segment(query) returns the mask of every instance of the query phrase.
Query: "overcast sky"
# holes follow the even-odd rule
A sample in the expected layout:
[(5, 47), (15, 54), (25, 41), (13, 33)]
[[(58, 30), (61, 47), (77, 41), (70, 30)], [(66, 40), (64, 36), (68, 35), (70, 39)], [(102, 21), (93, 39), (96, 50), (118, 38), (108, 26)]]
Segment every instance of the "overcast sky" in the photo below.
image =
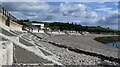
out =
[(117, 1), (115, 2), (4, 2), (2, 3), (6, 10), (7, 10), (12, 14), (19, 19), (28, 19), (38, 21), (53, 21), (70, 22), (74, 22), (78, 24), (85, 25), (93, 26), (97, 26), (99, 25), (105, 27), (109, 27), (113, 29), (118, 29), (118, 3)]

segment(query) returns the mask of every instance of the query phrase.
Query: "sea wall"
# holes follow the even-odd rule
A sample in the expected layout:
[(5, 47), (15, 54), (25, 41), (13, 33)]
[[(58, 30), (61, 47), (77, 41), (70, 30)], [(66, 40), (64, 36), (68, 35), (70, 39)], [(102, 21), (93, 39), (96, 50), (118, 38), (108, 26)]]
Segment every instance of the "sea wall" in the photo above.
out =
[(0, 25), (5, 25), (5, 23), (7, 19), (7, 16), (6, 18), (3, 14), (2, 16), (2, 13), (0, 13)]
[(23, 31), (22, 30), (23, 25), (21, 25), (13, 21), (10, 21), (10, 28), (13, 30)]
[(0, 44), (0, 67), (3, 65), (12, 65), (13, 61), (13, 43), (6, 41), (1, 41)]

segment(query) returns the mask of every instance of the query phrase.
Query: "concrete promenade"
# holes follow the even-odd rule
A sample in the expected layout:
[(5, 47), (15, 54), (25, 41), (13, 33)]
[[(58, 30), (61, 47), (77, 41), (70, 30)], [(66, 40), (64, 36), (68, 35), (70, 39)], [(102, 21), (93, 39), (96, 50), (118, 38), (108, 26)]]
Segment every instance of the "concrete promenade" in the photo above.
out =
[[(13, 59), (12, 57), (10, 62), (10, 59), (9, 61), (6, 61), (10, 63), (11, 61), (11, 65), (14, 63), (20, 63), (27, 64), (31, 64), (35, 63), (45, 65), (46, 64), (50, 64), (55, 65), (55, 64), (59, 65), (63, 65), (61, 63), (57, 61), (52, 58), (50, 57), (55, 55), (50, 54), (52, 55), (49, 57), (47, 54), (46, 56), (47, 52), (49, 54), (45, 49), (37, 45), (35, 45), (31, 40), (31, 42), (21, 36), (25, 35), (23, 34), (25, 33), (18, 35), (10, 31), (12, 29), (4, 29), (2, 26), (1, 28), (5, 30), (2, 30), (2, 33), (0, 33), (0, 37), (1, 36), (13, 43), (14, 43), (14, 55), (13, 57), (13, 53), (7, 55), (12, 55), (13, 58), (14, 56), (14, 62), (12, 61)], [(1, 65), (8, 65), (10, 64), (5, 64), (5, 63), (6, 62), (1, 61), (2, 64), (3, 62), (4, 64)], [(10, 32), (12, 35), (8, 35)], [(15, 36), (12, 36), (13, 34)], [(2, 59), (5, 60), (5, 59), (6, 58)], [(8, 60), (7, 57), (6, 60)], [(9, 33), (7, 33), (8, 31)], [(9, 51), (11, 51), (10, 49)], [(20, 56), (19, 54), (20, 52)], [(36, 61), (35, 59), (36, 57)], [(29, 56), (31, 57), (28, 57)]]

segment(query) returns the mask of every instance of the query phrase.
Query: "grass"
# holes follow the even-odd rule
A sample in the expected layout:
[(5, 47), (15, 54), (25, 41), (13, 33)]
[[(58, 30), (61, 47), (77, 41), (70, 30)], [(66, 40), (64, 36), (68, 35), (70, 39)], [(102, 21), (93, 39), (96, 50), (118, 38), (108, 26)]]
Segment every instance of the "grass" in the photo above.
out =
[(108, 36), (104, 37), (100, 37), (93, 39), (104, 44), (106, 44), (116, 42), (120, 42), (120, 36)]

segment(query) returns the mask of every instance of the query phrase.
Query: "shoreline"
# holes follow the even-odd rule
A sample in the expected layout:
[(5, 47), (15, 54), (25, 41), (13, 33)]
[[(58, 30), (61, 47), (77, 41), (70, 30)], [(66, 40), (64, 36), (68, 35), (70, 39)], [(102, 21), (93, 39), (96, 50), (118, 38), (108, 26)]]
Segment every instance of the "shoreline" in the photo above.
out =
[[(50, 47), (52, 46), (52, 48), (47, 48), (47, 50), (51, 51), (52, 50), (52, 52), (54, 51), (55, 52), (55, 55), (58, 55), (57, 53), (58, 53), (58, 50), (56, 50), (56, 47), (57, 47), (57, 49), (62, 49), (61, 51), (59, 51), (59, 52), (63, 53), (61, 52), (62, 50), (65, 49), (64, 51), (67, 50), (68, 52), (71, 52), (71, 50), (73, 50), (72, 52), (75, 53), (82, 55), (81, 51), (83, 51), (83, 54), (85, 54), (87, 56), (95, 57), (93, 58), (93, 61), (95, 58), (99, 58), (99, 61), (98, 62), (101, 62), (102, 61), (103, 62), (104, 60), (109, 60), (109, 61), (116, 61), (116, 62), (119, 62), (119, 60), (117, 59), (118, 58), (118, 55), (117, 54), (118, 51), (115, 49), (114, 48), (107, 48), (107, 47), (104, 47), (105, 45), (103, 46), (103, 44), (102, 44), (102, 48), (103, 48), (103, 47), (105, 48), (107, 48), (107, 51), (103, 49), (95, 49), (95, 45), (96, 43), (92, 45), (92, 47), (93, 49), (90, 48), (90, 47), (85, 47), (88, 46), (89, 44), (88, 45), (85, 45), (80, 48), (75, 48), (76, 46), (73, 46), (71, 45), (70, 43), (73, 42), (74, 41), (74, 43), (71, 43), (76, 45), (76, 43), (75, 42), (78, 42), (73, 40), (72, 42), (70, 39), (71, 39), (70, 37), (71, 35), (61, 35), (59, 36), (59, 35), (55, 35), (55, 36), (44, 36), (44, 34), (42, 34), (42, 35), (40, 34), (41, 36), (43, 36), (43, 39), (42, 40), (44, 40), (44, 42), (49, 43), (49, 44), (52, 44), (52, 45), (50, 45)], [(79, 35), (83, 37), (90, 37), (90, 39), (92, 39), (93, 40), (93, 38), (95, 38), (97, 36), (97, 37), (102, 35), (96, 35), (93, 37), (93, 35), (92, 35), (92, 38), (91, 38), (91, 35), (84, 35), (84, 36), (83, 35)], [(74, 49), (79, 49), (80, 50), (80, 53), (79, 52), (78, 53), (77, 52), (74, 52)], [(68, 41), (66, 43), (65, 42), (63, 42), (63, 40), (70, 40), (70, 41)], [(76, 35), (74, 36), (73, 34), (72, 37), (74, 39), (74, 37), (76, 38), (75, 36), (77, 36), (78, 37), (78, 35)], [(82, 44), (79, 42), (79, 44), (81, 44), (80, 46), (83, 45), (83, 43)], [(96, 41), (94, 41), (100, 44), (99, 42)], [(64, 37), (68, 39), (63, 39)], [(69, 58), (69, 57), (64, 57), (64, 58)], [(59, 39), (59, 38), (62, 38), (62, 40)], [(100, 46), (96, 45), (97, 46), (97, 48)], [(44, 47), (48, 47), (48, 43), (47, 46)], [(59, 37), (59, 38), (56, 38), (56, 37)], [(89, 39), (87, 38), (89, 42)], [(75, 40), (78, 40), (78, 39), (75, 39)], [(74, 60), (74, 61), (77, 61), (77, 60)], [(88, 61), (88, 60), (85, 60), (85, 61)], [(84, 39), (82, 38), (83, 41)], [(63, 43), (61, 44), (62, 41)], [(86, 43), (88, 43), (87, 41)], [(65, 44), (63, 44), (63, 43), (65, 43)], [(56, 44), (55, 46), (54, 44)], [(53, 48), (54, 46), (55, 48)], [(62, 47), (64, 47), (63, 49)], [(90, 48), (90, 50), (88, 48)], [(112, 49), (111, 51), (110, 49)], [(89, 54), (89, 52), (91, 53)], [(93, 54), (92, 56), (91, 54)], [(74, 56), (72, 58), (74, 58)], [(62, 59), (63, 61), (64, 59)], [(72, 59), (71, 61), (73, 61)], [(67, 36), (67, 37), (64, 36)], [(68, 46), (68, 47), (65, 47)], [(68, 48), (68, 49), (65, 48)], [(55, 49), (55, 50), (52, 49)], [(66, 53), (69, 54), (69, 53)], [(64, 55), (64, 54), (61, 54)], [(58, 42), (58, 41), (60, 41)], [(64, 46), (64, 45), (66, 45)], [(77, 45), (79, 47), (78, 45)], [(93, 46), (94, 45), (94, 47)], [(95, 56), (95, 55), (97, 55)], [(103, 59), (102, 58), (103, 57)], [(106, 59), (105, 58), (106, 57)], [(110, 58), (112, 58), (110, 59)], [(80, 60), (78, 59), (78, 60)], [(39, 36), (39, 35), (38, 36)], [(68, 38), (67, 37), (68, 37)], [(81, 39), (80, 39), (81, 40)], [(41, 41), (40, 41), (41, 42)], [(78, 43), (77, 44), (78, 44)], [(71, 47), (72, 46), (72, 47)], [(69, 48), (68, 48), (69, 47)], [(109, 49), (109, 50), (108, 49)], [(109, 50), (110, 50), (110, 51)], [(114, 51), (113, 50), (114, 50)], [(112, 52), (113, 51), (113, 52)], [(56, 52), (57, 52), (57, 53)], [(92, 60), (91, 61), (92, 61)]]
[[(115, 51), (116, 52), (117, 51), (116, 48), (112, 48), (103, 44), (104, 43), (98, 42), (98, 41), (94, 40), (94, 38), (96, 38), (96, 37), (105, 37), (105, 36), (111, 36), (111, 35), (99, 35), (99, 34), (95, 35), (94, 33), (93, 35), (54, 35), (54, 36), (46, 36), (44, 38), (54, 42), (53, 41), (57, 43), (60, 43), (64, 45), (73, 46), (73, 47), (78, 47), (78, 46), (93, 46), (93, 47), (102, 48), (102, 49), (107, 49), (107, 50)], [(75, 45), (72, 45), (72, 44), (75, 44)], [(113, 36), (113, 35), (112, 35)]]

